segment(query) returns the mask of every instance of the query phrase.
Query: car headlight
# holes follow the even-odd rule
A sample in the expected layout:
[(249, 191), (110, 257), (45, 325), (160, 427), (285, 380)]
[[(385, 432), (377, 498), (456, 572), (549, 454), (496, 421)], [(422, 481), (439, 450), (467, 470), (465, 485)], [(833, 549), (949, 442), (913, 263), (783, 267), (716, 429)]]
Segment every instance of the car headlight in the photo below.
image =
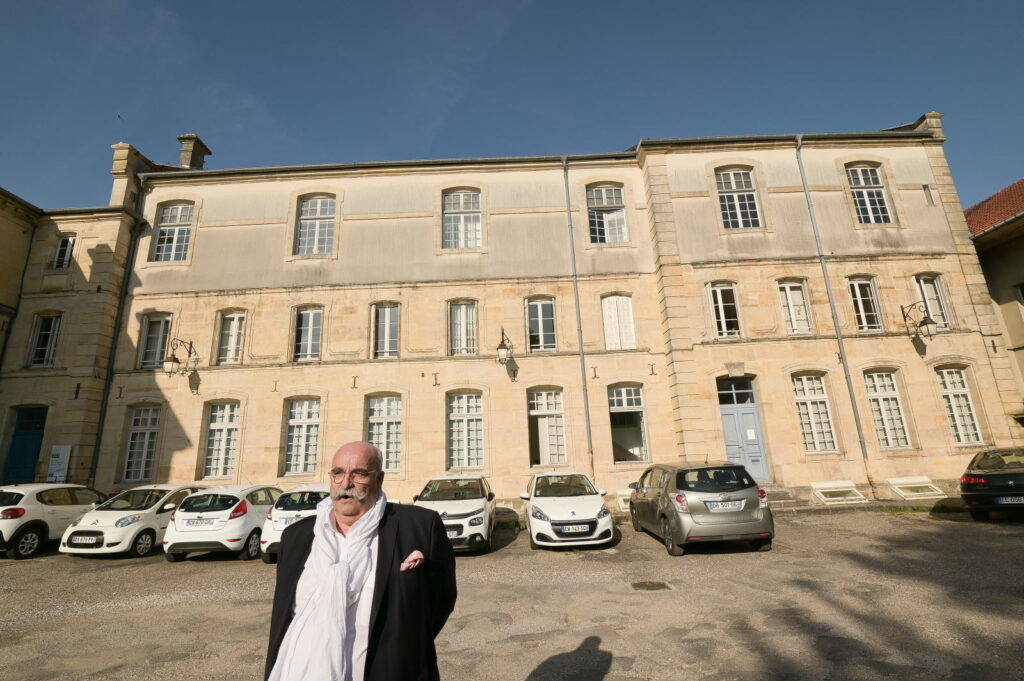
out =
[(135, 514), (133, 515), (127, 516), (116, 521), (115, 526), (119, 528), (125, 527), (140, 521), (142, 518), (141, 514)]
[(471, 526), (478, 526), (483, 524), (484, 519), (481, 515), (470, 519), (469, 524)]
[(597, 518), (600, 519), (611, 515), (611, 511), (605, 506), (602, 506), (601, 510), (597, 513)]
[(533, 518), (546, 522), (550, 522), (550, 518), (539, 508), (535, 507), (531, 514)]

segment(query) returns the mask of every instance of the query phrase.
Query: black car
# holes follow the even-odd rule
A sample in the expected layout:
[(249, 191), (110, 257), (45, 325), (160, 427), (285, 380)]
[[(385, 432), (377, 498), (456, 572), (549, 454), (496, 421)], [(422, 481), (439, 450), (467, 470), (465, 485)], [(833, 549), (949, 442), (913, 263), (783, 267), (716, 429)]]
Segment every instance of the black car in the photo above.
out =
[(960, 481), (961, 495), (973, 519), (978, 520), (988, 520), (990, 510), (1024, 510), (1024, 448), (1005, 448), (988, 450), (979, 452), (970, 463)]

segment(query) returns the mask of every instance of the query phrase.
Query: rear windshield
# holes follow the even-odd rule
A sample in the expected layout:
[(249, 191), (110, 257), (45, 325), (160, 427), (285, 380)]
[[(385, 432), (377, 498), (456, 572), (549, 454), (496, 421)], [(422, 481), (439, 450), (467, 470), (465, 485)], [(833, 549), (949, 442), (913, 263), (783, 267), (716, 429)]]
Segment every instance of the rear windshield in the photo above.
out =
[(479, 499), (485, 497), (482, 482), (478, 479), (439, 479), (429, 481), (418, 497), (423, 501), (446, 501)]
[(676, 485), (678, 490), (687, 490), (699, 492), (726, 492), (749, 488), (757, 485), (745, 469), (738, 467), (705, 468), (677, 473)]
[(179, 510), (186, 512), (210, 512), (227, 510), (231, 508), (240, 501), (238, 498), (230, 495), (210, 494), (205, 494), (186, 498), (180, 505)]
[(319, 502), (328, 496), (328, 492), (314, 491), (307, 491), (303, 492), (296, 492), (281, 495), (275, 505), (276, 509), (287, 511), (300, 511), (313, 510)]
[(997, 471), (1003, 469), (1009, 469), (1024, 468), (1024, 449), (1016, 448), (1018, 449), (1009, 449), (989, 451), (979, 453), (971, 463), (970, 468), (975, 470), (990, 471)]
[(590, 495), (596, 495), (597, 491), (587, 477), (578, 475), (552, 476), (545, 476), (537, 478), (534, 497), (566, 497)]
[(125, 491), (97, 506), (96, 510), (127, 511), (135, 511), (148, 509), (156, 504), (167, 494), (167, 490), (151, 489), (131, 490)]
[(18, 504), (23, 499), (23, 494), (11, 491), (0, 491), (0, 507), (11, 506)]

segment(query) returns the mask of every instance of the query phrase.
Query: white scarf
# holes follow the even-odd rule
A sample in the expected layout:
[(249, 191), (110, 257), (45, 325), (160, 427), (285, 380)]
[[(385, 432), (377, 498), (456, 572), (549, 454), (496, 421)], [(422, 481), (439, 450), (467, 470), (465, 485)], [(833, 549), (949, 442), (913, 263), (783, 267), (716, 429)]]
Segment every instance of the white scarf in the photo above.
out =
[[(345, 681), (351, 661), (344, 654), (343, 645), (347, 635), (347, 611), (357, 605), (365, 583), (371, 576), (371, 542), (376, 536), (387, 501), (383, 490), (378, 490), (378, 498), (374, 506), (351, 526), (343, 539), (330, 527), (333, 502), (329, 495), (318, 504), (312, 546), (304, 569), (315, 571), (317, 590), (294, 615), (280, 647), (269, 681)], [(314, 651), (313, 656), (297, 651), (301, 640), (301, 651)]]

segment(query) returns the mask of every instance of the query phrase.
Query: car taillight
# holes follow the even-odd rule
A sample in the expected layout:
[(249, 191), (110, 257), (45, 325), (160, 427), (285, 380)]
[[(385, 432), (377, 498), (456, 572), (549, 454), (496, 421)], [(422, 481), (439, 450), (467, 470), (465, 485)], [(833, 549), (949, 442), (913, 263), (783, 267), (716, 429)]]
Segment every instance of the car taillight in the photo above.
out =
[(176, 508), (174, 511), (172, 511), (169, 521), (170, 523), (174, 523), (175, 519), (176, 512)]
[(967, 475), (963, 475), (960, 480), (960, 484), (987, 484), (987, 478)]
[(767, 493), (764, 489), (758, 489), (759, 502), (759, 506), (763, 508), (768, 506)]
[(245, 500), (242, 500), (232, 511), (229, 517), (229, 521), (235, 519), (245, 515), (247, 512), (247, 505)]
[(677, 509), (680, 512), (688, 513), (689, 512), (687, 500), (684, 494), (679, 494), (675, 495), (674, 499)]
[(14, 508), (8, 508), (3, 510), (0, 514), (0, 519), (15, 519), (21, 517), (25, 514), (25, 508), (16, 507)]

